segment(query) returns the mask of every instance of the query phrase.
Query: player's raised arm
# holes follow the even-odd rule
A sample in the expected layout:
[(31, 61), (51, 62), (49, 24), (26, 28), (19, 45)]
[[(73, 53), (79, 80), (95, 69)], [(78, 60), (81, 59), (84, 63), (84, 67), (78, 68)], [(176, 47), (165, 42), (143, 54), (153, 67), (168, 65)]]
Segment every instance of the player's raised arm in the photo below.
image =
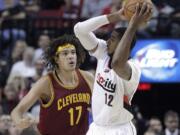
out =
[(121, 19), (121, 15), (122, 11), (121, 10), (119, 11), (111, 14), (99, 16), (98, 17), (94, 17), (82, 22), (78, 22), (74, 27), (74, 32), (76, 36), (77, 37), (78, 37), (81, 43), (84, 47), (86, 49), (89, 51), (90, 51), (94, 52), (96, 49), (98, 44), (98, 40), (94, 34), (93, 31), (105, 25), (110, 23), (114, 23), (120, 21)]
[(126, 80), (130, 80), (132, 72), (132, 70), (131, 66), (128, 62), (128, 59), (130, 55), (130, 52), (135, 43), (133, 43), (133, 39), (135, 35), (136, 31), (138, 28), (140, 24), (144, 22), (146, 16), (151, 13), (151, 9), (148, 7), (146, 3), (145, 2), (141, 8), (139, 5), (139, 3), (136, 7), (136, 12), (130, 21), (128, 27), (125, 32), (116, 49), (114, 53), (111, 65), (115, 72), (122, 78)]

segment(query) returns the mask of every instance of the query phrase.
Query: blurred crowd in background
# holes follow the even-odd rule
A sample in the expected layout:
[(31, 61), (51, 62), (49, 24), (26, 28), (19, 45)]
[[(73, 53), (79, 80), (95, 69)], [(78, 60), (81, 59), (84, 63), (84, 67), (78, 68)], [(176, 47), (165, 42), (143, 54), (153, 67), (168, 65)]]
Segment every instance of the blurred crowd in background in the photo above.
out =
[[(16, 128), (11, 121), (9, 114), (18, 103), (26, 94), (34, 83), (42, 76), (48, 72), (44, 67), (43, 57), (42, 55), (44, 51), (49, 44), (51, 40), (66, 33), (67, 34), (72, 34), (74, 25), (77, 21), (96, 16), (113, 12), (118, 10), (122, 7), (123, 0), (0, 0), (0, 135), (35, 135), (36, 133), (33, 126), (23, 131)], [(154, 11), (152, 19), (149, 21), (147, 26), (140, 29), (137, 34), (137, 38), (180, 38), (180, 1), (176, 0), (154, 0)], [(173, 135), (180, 135), (179, 128), (179, 117), (177, 112), (170, 110), (164, 113), (163, 119), (158, 118), (158, 116), (151, 116), (148, 118), (144, 118), (140, 111), (138, 104), (134, 109), (135, 118), (134, 121), (138, 130), (138, 135), (171, 135), (173, 134), (165, 134), (168, 130), (176, 132)], [(119, 22), (121, 23), (106, 26), (96, 31), (97, 36), (104, 39), (108, 37), (114, 27), (127, 26), (128, 22)], [(80, 67), (93, 73), (96, 65), (96, 60), (88, 55), (85, 63)], [(29, 115), (32, 115), (38, 119), (39, 111), (39, 103), (38, 103), (29, 110)]]

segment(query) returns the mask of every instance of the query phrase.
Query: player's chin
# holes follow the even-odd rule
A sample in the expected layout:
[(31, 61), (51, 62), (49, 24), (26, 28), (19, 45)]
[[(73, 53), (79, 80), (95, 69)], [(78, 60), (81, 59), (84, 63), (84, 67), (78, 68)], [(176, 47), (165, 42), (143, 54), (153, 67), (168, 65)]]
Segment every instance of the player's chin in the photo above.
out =
[(68, 65), (68, 70), (71, 71), (75, 70), (76, 66), (74, 65), (70, 65), (69, 67)]

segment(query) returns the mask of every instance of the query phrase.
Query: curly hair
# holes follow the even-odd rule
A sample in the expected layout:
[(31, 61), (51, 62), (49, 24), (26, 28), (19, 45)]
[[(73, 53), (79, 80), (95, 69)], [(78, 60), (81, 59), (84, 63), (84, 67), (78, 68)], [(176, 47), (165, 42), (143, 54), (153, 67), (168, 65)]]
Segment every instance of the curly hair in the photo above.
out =
[(85, 51), (80, 42), (74, 35), (66, 35), (66, 34), (52, 41), (45, 51), (43, 55), (43, 59), (44, 57), (46, 67), (50, 70), (54, 70), (58, 68), (58, 65), (55, 60), (56, 52), (58, 47), (68, 43), (74, 45), (76, 49), (77, 59), (77, 63), (76, 67), (78, 67), (84, 62), (86, 54)]

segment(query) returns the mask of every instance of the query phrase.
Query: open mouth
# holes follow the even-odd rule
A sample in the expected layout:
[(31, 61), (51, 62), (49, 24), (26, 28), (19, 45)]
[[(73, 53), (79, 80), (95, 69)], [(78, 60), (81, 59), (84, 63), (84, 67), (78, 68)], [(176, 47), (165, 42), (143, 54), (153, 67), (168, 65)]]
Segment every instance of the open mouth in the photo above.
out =
[(76, 63), (72, 61), (73, 62), (69, 62), (70, 65), (74, 65)]

